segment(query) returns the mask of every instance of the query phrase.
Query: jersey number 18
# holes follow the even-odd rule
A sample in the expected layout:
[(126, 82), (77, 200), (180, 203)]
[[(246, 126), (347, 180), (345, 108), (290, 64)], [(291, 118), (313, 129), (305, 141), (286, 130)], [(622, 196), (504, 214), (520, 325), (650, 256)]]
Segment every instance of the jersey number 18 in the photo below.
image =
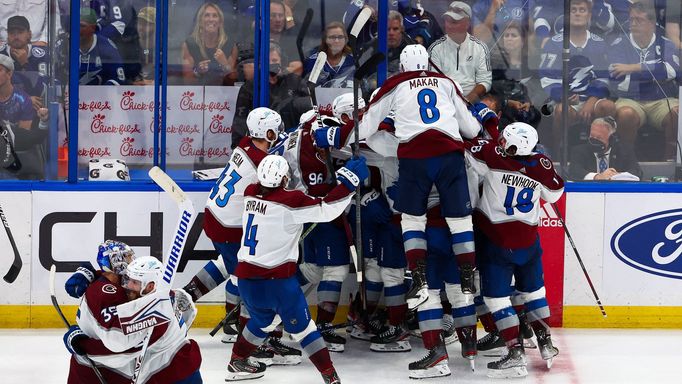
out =
[(533, 208), (534, 204), (532, 200), (534, 192), (533, 188), (524, 188), (520, 190), (518, 194), (516, 194), (516, 188), (511, 186), (507, 186), (507, 192), (505, 197), (504, 206), (506, 210), (507, 215), (514, 215), (514, 208), (523, 213), (529, 213)]

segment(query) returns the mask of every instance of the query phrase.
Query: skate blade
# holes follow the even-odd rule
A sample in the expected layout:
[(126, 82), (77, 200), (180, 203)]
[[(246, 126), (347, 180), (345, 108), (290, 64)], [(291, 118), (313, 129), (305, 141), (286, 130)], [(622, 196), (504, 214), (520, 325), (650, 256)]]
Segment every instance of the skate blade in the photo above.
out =
[(267, 366), (269, 366), (273, 365), (273, 358), (261, 358), (251, 357), (251, 359), (252, 359)]
[(451, 376), (451, 372), (449, 367), (446, 360), (446, 362), (424, 370), (409, 370), (409, 379), (422, 379)]
[(257, 373), (239, 372), (229, 372), (228, 370), (228, 374), (225, 380), (227, 382), (240, 381), (257, 379), (262, 377), (264, 376), (264, 372)]
[(502, 379), (509, 379), (513, 378), (526, 377), (528, 373), (526, 366), (520, 366), (518, 367), (511, 367), (506, 369), (498, 370), (494, 370), (488, 369), (487, 373), (487, 377), (491, 378)]
[(549, 358), (551, 359), (547, 359), (546, 362), (547, 368), (548, 370), (551, 369), (551, 368), (553, 364), (553, 358)]
[(408, 340), (402, 340), (392, 343), (385, 344), (373, 343), (369, 346), (371, 351), (384, 353), (391, 352), (407, 352), (411, 351), (411, 346)]
[(327, 343), (328, 342), (325, 343), (329, 352), (343, 353), (345, 349), (345, 345), (343, 344)]
[(424, 296), (421, 296), (405, 300), (408, 307), (408, 310), (413, 310), (417, 308), (423, 304), (428, 300), (428, 295)]
[(525, 349), (536, 349), (537, 347), (537, 346), (533, 341), (532, 339), (524, 339), (523, 345)]
[(366, 341), (370, 341), (373, 336), (375, 336), (374, 334), (368, 333), (354, 328), (350, 333), (349, 332), (351, 338), (358, 340)]
[(457, 341), (458, 341), (458, 337), (456, 333), (453, 333), (452, 335), (445, 337), (444, 336), (444, 341), (445, 345), (449, 345)]
[(300, 355), (285, 355), (287, 356), (279, 355), (275, 355), (275, 356), (272, 360), (272, 365), (296, 365), (300, 364), (302, 360)]
[(475, 360), (473, 356), (469, 357), (466, 358), (469, 360), (470, 367), (472, 372), (475, 372)]
[(221, 338), (221, 342), (226, 344), (230, 344), (235, 343), (237, 339), (237, 335), (225, 335)]

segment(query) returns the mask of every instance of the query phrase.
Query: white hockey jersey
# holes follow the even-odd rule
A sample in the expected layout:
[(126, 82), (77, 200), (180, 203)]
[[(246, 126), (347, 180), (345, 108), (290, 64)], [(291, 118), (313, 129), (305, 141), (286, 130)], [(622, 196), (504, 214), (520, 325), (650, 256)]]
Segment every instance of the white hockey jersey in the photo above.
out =
[(235, 274), (239, 278), (255, 278), (259, 279), (280, 278), (287, 278), (296, 274), (298, 255), (298, 242), (302, 232), (304, 223), (329, 222), (341, 214), (348, 205), (354, 192), (350, 190), (342, 184), (337, 185), (323, 198), (310, 196), (298, 190), (276, 189), (265, 195), (260, 195), (260, 184), (252, 184), (245, 190), (245, 208), (243, 214), (243, 232), (242, 245), (238, 253), (238, 263)]
[(206, 203), (204, 222), (204, 229), (208, 237), (214, 242), (238, 242), (241, 238), (242, 217), (244, 198), (244, 191), (248, 185), (258, 182), (257, 173), (258, 164), (268, 154), (255, 147), (250, 138), (245, 137), (234, 150), (227, 164), (210, 193)]
[(536, 241), (540, 210), (539, 199), (552, 203), (557, 201), (563, 193), (564, 183), (553, 167), (551, 160), (542, 154), (534, 153), (526, 157), (511, 157), (506, 155), (496, 143), (486, 140), (479, 140), (467, 143), (466, 159), (471, 169), (482, 177), (483, 191), (474, 213), (474, 224), (483, 231), (490, 240), (497, 245), (504, 248), (517, 249), (529, 247)]
[[(397, 158), (426, 158), (438, 156), (450, 152), (463, 150), (462, 137), (470, 139), (476, 137), (481, 130), (478, 120), (472, 116), (454, 82), (447, 77), (434, 72), (422, 71), (413, 71), (399, 74), (387, 80), (369, 105), (359, 124), (359, 135), (361, 139), (369, 137), (380, 129), (387, 129), (388, 125), (379, 125), (394, 110), (394, 135), (398, 138)], [(353, 137), (351, 123), (342, 129), (341, 142), (346, 143), (351, 141)]]

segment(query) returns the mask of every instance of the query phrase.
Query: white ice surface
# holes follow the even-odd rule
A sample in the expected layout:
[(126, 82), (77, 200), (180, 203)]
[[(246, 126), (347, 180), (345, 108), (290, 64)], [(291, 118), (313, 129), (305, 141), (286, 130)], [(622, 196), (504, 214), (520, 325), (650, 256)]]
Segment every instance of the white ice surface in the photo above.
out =
[[(475, 373), (470, 371), (467, 362), (460, 357), (458, 343), (448, 346), (452, 377), (416, 381), (407, 378), (407, 364), (422, 357), (425, 353), (420, 339), (412, 338), (412, 352), (395, 354), (370, 352), (366, 343), (349, 339), (345, 353), (331, 355), (343, 384), (450, 383), (512, 382), (521, 383), (682, 383), (682, 330), (563, 329), (554, 329), (553, 338), (560, 351), (551, 370), (547, 370), (536, 349), (527, 351), (529, 377), (508, 381), (487, 379), (485, 364), (495, 358), (482, 356), (477, 357)], [(68, 356), (62, 342), (63, 330), (0, 330), (0, 384), (65, 383), (68, 369)], [(194, 329), (190, 334), (200, 345), (203, 358), (201, 371), (205, 383), (223, 383), (225, 369), (231, 345), (222, 344), (218, 338), (209, 338), (207, 329)], [(269, 367), (264, 378), (244, 383), (271, 383), (320, 384), (322, 378), (306, 358), (301, 365), (289, 367)], [(479, 338), (483, 335), (479, 329)]]

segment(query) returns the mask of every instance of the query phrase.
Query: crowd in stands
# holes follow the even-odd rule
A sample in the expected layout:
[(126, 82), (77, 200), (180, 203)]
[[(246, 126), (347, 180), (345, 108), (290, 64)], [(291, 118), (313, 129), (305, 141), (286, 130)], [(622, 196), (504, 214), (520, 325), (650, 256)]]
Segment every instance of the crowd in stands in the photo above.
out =
[[(491, 0), (435, 1), (401, 0), (392, 3), (388, 18), (387, 42), (388, 78), (399, 72), (399, 54), (405, 45), (416, 41), (429, 49), (433, 70), (438, 70), (457, 82), (463, 95), (471, 102), (482, 100), (495, 108), (505, 124), (520, 120), (538, 127), (543, 145), (556, 160), (565, 143), (570, 148), (587, 143), (593, 135), (593, 122), (613, 117), (619, 145), (647, 160), (671, 160), (677, 153), (678, 90), (680, 83), (680, 2), (676, 0), (570, 0), (570, 15), (564, 15), (562, 1), (542, 0)], [(300, 115), (308, 109), (306, 80), (319, 52), (327, 53), (327, 60), (316, 86), (335, 88), (351, 88), (356, 59), (349, 45), (348, 27), (362, 7), (370, 7), (374, 14), (357, 41), (363, 51), (376, 49), (378, 31), (377, 0), (326, 2), (323, 16), (318, 1), (294, 0), (270, 1), (270, 106), (280, 111), (286, 123), (295, 125)], [(254, 0), (218, 0), (211, 2), (192, 1), (172, 4), (169, 11), (169, 84), (215, 85), (241, 85), (233, 125), (236, 138), (245, 132), (244, 120), (253, 102), (254, 56)], [(156, 44), (156, 9), (150, 0), (85, 0), (80, 11), (80, 85), (153, 85)], [(0, 7), (0, 54), (10, 57), (14, 68), (0, 68), (11, 73), (12, 94), (32, 105), (33, 120), (39, 122), (50, 74), (66, 74), (69, 68), (63, 54), (68, 37), (68, 2), (62, 0), (50, 16), (45, 1), (36, 0)], [(563, 72), (562, 61), (564, 16), (570, 17), (568, 127), (562, 125)], [(657, 152), (636, 150), (642, 136), (657, 139)], [(0, 101), (1, 120), (17, 126), (7, 113), (7, 98)], [(376, 79), (363, 83), (363, 94), (366, 98), (376, 86)], [(317, 13), (309, 26), (302, 25), (308, 8)], [(51, 68), (51, 55), (59, 56), (55, 63), (63, 68)], [(49, 32), (49, 17), (54, 17), (54, 33)]]

